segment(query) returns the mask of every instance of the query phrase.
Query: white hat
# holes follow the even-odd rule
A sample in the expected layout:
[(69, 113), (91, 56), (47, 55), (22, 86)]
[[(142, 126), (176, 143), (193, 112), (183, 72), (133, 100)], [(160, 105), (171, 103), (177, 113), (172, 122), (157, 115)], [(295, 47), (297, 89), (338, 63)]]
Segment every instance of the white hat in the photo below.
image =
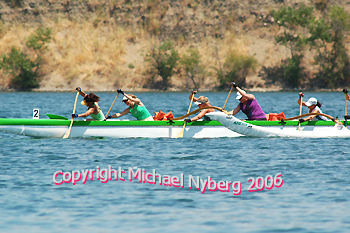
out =
[(198, 105), (206, 103), (210, 103), (209, 102), (208, 98), (204, 96), (200, 96), (197, 100), (198, 101), (194, 102), (197, 106)]
[(305, 101), (305, 105), (309, 107), (309, 106), (314, 105), (316, 105), (318, 101), (317, 100), (316, 98), (313, 97), (309, 98), (309, 99), (306, 103)]
[(129, 99), (125, 96), (124, 96), (122, 101), (125, 101)]
[[(242, 98), (242, 94), (241, 96), (240, 92), (237, 92), (237, 94), (236, 99), (239, 100)], [(247, 93), (243, 90), (241, 91), (245, 94)]]

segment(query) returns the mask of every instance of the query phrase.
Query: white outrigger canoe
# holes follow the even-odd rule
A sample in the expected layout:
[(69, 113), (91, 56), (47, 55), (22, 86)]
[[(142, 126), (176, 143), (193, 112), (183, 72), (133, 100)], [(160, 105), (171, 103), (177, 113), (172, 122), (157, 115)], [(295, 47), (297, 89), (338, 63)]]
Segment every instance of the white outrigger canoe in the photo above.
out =
[[(328, 138), (333, 137), (346, 138), (350, 137), (350, 130), (344, 126), (344, 122), (336, 123), (332, 121), (309, 121), (301, 123), (299, 131), (298, 126), (298, 120), (282, 121), (243, 121), (238, 119), (232, 115), (228, 115), (222, 112), (214, 112), (205, 114), (213, 120), (218, 121), (223, 125), (234, 132), (241, 134), (245, 136), (256, 137), (286, 137), (309, 138)], [(319, 114), (311, 114), (312, 115), (321, 115)], [(309, 113), (304, 115), (310, 115)]]
[[(145, 138), (176, 138), (183, 128), (184, 121), (140, 121), (118, 120), (96, 121), (90, 121), (76, 120), (73, 123), (69, 137), (104, 137), (127, 138), (136, 138), (140, 137)], [(50, 138), (62, 138), (67, 131), (71, 121), (62, 117), (59, 119), (14, 119), (0, 118), (0, 131), (8, 133), (16, 134), (35, 137)], [(206, 138), (229, 137), (237, 137), (241, 135), (226, 128), (217, 121), (197, 121), (186, 124), (183, 137), (188, 138)]]

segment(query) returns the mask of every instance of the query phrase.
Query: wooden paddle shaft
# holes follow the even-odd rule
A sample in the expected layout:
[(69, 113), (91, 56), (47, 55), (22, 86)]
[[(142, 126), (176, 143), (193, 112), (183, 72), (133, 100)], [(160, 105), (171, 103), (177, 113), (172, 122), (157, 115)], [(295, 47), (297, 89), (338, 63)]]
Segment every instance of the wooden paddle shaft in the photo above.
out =
[(77, 102), (79, 94), (79, 93), (78, 91), (75, 99), (75, 101), (73, 110), (73, 114), (75, 114)]
[(345, 116), (347, 116), (347, 95), (345, 92)]
[[(302, 99), (302, 95), (300, 95), (300, 110), (299, 117), (302, 113), (302, 106), (303, 102)], [(298, 124), (298, 131), (300, 131), (300, 121)]]
[(192, 96), (190, 104), (188, 109), (187, 114), (190, 112), (191, 106), (194, 98), (194, 94), (192, 94)]
[(107, 118), (116, 101), (118, 97), (119, 93), (118, 93), (113, 102), (107, 113), (105, 117)]
[[(185, 121), (182, 129), (178, 135), (177, 134), (177, 138), (182, 138), (184, 134), (184, 130), (186, 126), (186, 122)], [(192, 94), (191, 102), (190, 103), (187, 114), (189, 114), (193, 100), (194, 96), (194, 94)]]
[(227, 103), (230, 95), (232, 91), (233, 87), (233, 85), (232, 85), (226, 100), (224, 105), (222, 109), (225, 109)]
[[(64, 139), (69, 137), (71, 130), (74, 119), (73, 117), (72, 117), (70, 125), (68, 130), (63, 137)], [(75, 99), (75, 101), (73, 110), (73, 114), (75, 114), (77, 102), (79, 94), (79, 93), (78, 91)]]
[(344, 116), (345, 120), (345, 127), (347, 127), (347, 93), (345, 93), (345, 118)]

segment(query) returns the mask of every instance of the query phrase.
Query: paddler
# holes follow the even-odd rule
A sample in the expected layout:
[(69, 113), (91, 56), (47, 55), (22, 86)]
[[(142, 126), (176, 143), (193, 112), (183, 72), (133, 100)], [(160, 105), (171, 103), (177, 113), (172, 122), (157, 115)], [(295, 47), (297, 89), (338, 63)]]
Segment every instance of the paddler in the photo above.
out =
[(236, 99), (240, 101), (240, 102), (235, 109), (230, 112), (229, 113), (229, 114), (234, 115), (241, 111), (248, 117), (248, 120), (267, 120), (264, 112), (253, 94), (248, 94), (243, 90), (238, 87), (233, 81), (232, 83), (233, 87), (237, 89), (237, 94)]
[(133, 116), (138, 120), (143, 121), (154, 121), (153, 117), (151, 115), (139, 98), (138, 99), (135, 95), (127, 94), (123, 91), (120, 89), (118, 89), (117, 92), (123, 94), (124, 96), (122, 102), (124, 102), (129, 107), (120, 113), (117, 113), (109, 116), (105, 119), (118, 118), (125, 115), (129, 113)]
[[(302, 101), (302, 106), (304, 106), (308, 107), (309, 111), (309, 113), (323, 113), (320, 108), (321, 108), (322, 105), (316, 98), (312, 97), (310, 98), (309, 98), (307, 102)], [(299, 119), (300, 124), (301, 123), (307, 121), (314, 121), (321, 120), (326, 121), (329, 119), (324, 116), (318, 115), (311, 115), (303, 119)], [(304, 97), (304, 95), (301, 91), (299, 94), (298, 104), (300, 105), (301, 103), (301, 97)]]
[[(211, 106), (211, 105), (208, 98), (204, 96), (201, 96), (197, 98), (195, 97), (192, 95), (196, 94), (197, 92), (198, 91), (194, 91), (190, 94), (189, 99), (191, 100), (193, 96), (193, 102), (200, 108)], [(199, 119), (204, 118), (204, 120), (210, 120), (210, 118), (206, 116), (205, 115), (210, 112), (214, 112), (215, 110), (216, 109), (208, 108), (210, 109), (205, 109), (201, 110), (199, 114), (196, 116), (190, 119), (185, 119), (184, 121), (187, 123), (199, 120)]]
[(80, 103), (83, 105), (87, 106), (88, 108), (87, 112), (86, 112), (82, 114), (72, 114), (73, 119), (74, 118), (81, 117), (86, 117), (91, 116), (92, 119), (86, 119), (89, 120), (93, 120), (102, 121), (106, 118), (105, 117), (97, 102), (101, 101), (100, 100), (100, 97), (93, 93), (86, 94), (86, 93), (82, 91), (80, 87), (77, 87), (76, 90), (79, 91), (80, 95), (84, 97), (84, 100)]

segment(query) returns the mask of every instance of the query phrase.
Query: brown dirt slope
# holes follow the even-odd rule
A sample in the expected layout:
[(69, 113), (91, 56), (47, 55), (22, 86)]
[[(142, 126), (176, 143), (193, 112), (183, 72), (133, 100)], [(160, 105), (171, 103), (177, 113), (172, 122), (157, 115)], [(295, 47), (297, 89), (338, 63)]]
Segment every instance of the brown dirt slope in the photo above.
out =
[[(80, 85), (86, 89), (105, 91), (121, 88), (136, 91), (149, 89), (149, 66), (144, 59), (146, 53), (150, 51), (152, 47), (168, 39), (175, 41), (180, 54), (190, 47), (198, 47), (202, 63), (206, 70), (205, 75), (196, 78), (201, 85), (200, 89), (207, 90), (215, 88), (218, 84), (215, 71), (223, 62), (227, 53), (231, 51), (245, 55), (252, 55), (259, 61), (259, 67), (275, 65), (282, 59), (290, 55), (289, 50), (282, 46), (275, 44), (274, 37), (280, 30), (270, 15), (271, 10), (276, 9), (284, 5), (295, 6), (302, 2), (311, 5), (319, 4), (329, 6), (337, 4), (342, 6), (350, 13), (350, 2), (343, 0), (314, 0), (310, 1), (272, 0), (239, 1), (235, 0), (185, 0), (181, 1), (159, 0), (5, 0), (0, 2), (0, 54), (8, 53), (12, 45), (20, 48), (34, 56), (25, 46), (25, 40), (37, 27), (41, 26), (53, 28), (53, 38), (49, 45), (50, 51), (44, 56), (45, 62), (40, 68), (41, 82), (40, 90), (71, 90)], [(172, 90), (185, 90), (193, 88), (193, 82), (179, 69), (172, 79)], [(266, 88), (263, 81), (258, 76), (259, 68), (254, 72), (248, 75), (247, 82), (249, 87), (262, 90)], [(10, 76), (1, 71), (0, 88), (7, 89)], [(279, 87), (267, 87), (271, 89)]]

